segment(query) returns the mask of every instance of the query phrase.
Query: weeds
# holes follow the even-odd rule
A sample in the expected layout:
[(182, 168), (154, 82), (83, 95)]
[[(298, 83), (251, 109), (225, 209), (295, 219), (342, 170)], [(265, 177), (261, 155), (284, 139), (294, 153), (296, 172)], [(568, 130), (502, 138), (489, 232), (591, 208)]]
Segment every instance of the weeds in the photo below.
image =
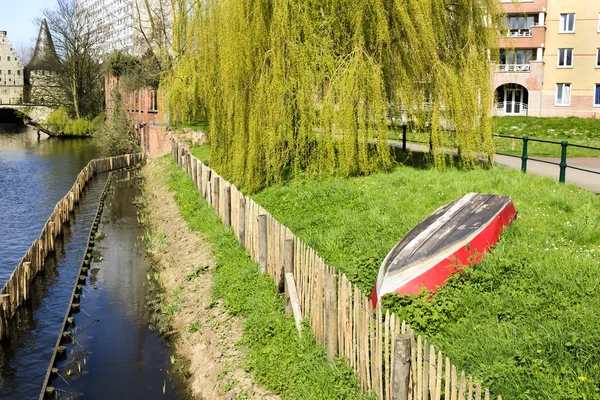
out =
[(186, 281), (191, 281), (201, 275), (209, 269), (209, 265), (206, 265), (199, 267), (192, 273), (187, 275), (185, 278)]
[(259, 273), (259, 268), (239, 246), (235, 236), (230, 229), (226, 229), (201, 197), (191, 181), (166, 155), (158, 161), (163, 169), (155, 178), (168, 177), (171, 190), (176, 191), (175, 199), (182, 215), (191, 229), (204, 233), (214, 249), (216, 262), (214, 270), (214, 295), (222, 300), (225, 307), (230, 314), (240, 316), (244, 322), (244, 335), (242, 344), (248, 348), (247, 367), (252, 370), (256, 380), (286, 399), (365, 399), (351, 370), (344, 361), (339, 359), (332, 366), (327, 360), (325, 350), (316, 344), (311, 330), (306, 326), (301, 339), (297, 334), (294, 321), (285, 317), (284, 300), (270, 278)]

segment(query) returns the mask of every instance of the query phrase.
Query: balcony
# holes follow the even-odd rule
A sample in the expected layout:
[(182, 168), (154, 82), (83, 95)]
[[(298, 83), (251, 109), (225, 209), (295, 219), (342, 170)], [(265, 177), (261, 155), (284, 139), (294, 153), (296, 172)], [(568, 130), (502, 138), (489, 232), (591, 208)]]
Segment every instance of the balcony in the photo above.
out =
[(517, 30), (510, 30), (505, 33), (507, 34), (501, 35), (501, 37), (514, 38), (529, 38), (533, 37), (533, 31), (530, 29), (521, 29)]
[(530, 64), (498, 64), (496, 70), (496, 72), (503, 73), (529, 73), (530, 71)]

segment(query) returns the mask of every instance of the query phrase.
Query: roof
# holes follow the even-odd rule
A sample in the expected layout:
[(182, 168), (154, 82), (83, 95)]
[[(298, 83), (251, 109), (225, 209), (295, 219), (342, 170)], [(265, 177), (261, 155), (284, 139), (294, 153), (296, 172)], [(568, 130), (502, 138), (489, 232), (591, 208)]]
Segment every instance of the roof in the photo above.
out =
[(34, 53), (27, 67), (30, 70), (55, 70), (60, 68), (61, 63), (57, 55), (54, 45), (46, 20), (43, 18), (41, 25)]

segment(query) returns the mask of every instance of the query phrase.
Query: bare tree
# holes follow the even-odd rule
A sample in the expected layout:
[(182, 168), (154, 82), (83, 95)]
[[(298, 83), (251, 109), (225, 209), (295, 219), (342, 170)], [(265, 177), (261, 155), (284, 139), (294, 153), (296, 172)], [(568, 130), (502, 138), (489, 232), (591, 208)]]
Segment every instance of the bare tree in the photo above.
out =
[(85, 7), (77, 7), (77, 0), (57, 0), (55, 8), (43, 10), (43, 15), (47, 21), (61, 65), (53, 79), (55, 79), (54, 86), (59, 90), (62, 97), (60, 103), (68, 108), (72, 115), (78, 118), (97, 115), (102, 111), (104, 98), (104, 82), (100, 59), (99, 41), (101, 37), (97, 25), (93, 23), (93, 15)]
[(16, 47), (15, 50), (17, 55), (23, 64), (26, 65), (28, 64), (32, 57), (34, 48), (31, 46), (23, 43), (19, 43)]
[[(134, 28), (137, 33), (134, 45), (137, 53), (142, 55), (142, 61), (150, 74), (159, 74), (170, 69), (172, 58), (170, 54), (173, 22), (173, 16), (171, 0), (134, 0)], [(158, 75), (154, 80), (158, 80)]]

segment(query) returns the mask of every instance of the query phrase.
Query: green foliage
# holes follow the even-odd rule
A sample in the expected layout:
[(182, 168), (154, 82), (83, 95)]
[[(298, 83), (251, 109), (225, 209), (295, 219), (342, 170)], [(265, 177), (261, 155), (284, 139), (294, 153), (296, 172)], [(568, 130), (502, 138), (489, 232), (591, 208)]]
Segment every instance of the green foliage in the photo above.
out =
[(192, 147), (190, 151), (195, 156), (203, 163), (206, 165), (209, 165), (210, 153), (210, 147), (207, 145), (204, 145), (200, 146)]
[(600, 365), (600, 228), (600, 197), (596, 194), (547, 179), (500, 168), (474, 171), (419, 169), (400, 166), (389, 173), (378, 173), (366, 177), (325, 179), (312, 177), (269, 188), (252, 196), (255, 200), (311, 247), (330, 265), (343, 272), (368, 295), (374, 285), (381, 262), (392, 247), (411, 229), (437, 208), (469, 192), (492, 193), (512, 196), (519, 214), (517, 219), (504, 233), (500, 241), (478, 266), (456, 275), (432, 297), (424, 294), (407, 298), (391, 295), (384, 298), (384, 305), (412, 324), (416, 331), (423, 334), (458, 366), (490, 386), (493, 392), (509, 399), (599, 399)]
[(112, 114), (99, 126), (94, 134), (93, 139), (94, 143), (103, 154), (112, 156), (122, 154), (133, 153), (139, 151), (139, 142), (132, 125), (122, 108), (121, 103), (121, 96), (117, 86), (112, 94), (114, 100), (115, 108)]
[(157, 161), (165, 168), (156, 179), (168, 179), (181, 213), (191, 229), (203, 233), (215, 252), (216, 265), (214, 271), (214, 295), (222, 300), (229, 313), (242, 317), (244, 324), (243, 344), (248, 348), (247, 365), (252, 370), (257, 381), (274, 391), (284, 399), (358, 399), (367, 398), (361, 391), (351, 369), (340, 358), (332, 365), (327, 361), (325, 349), (317, 345), (309, 326), (304, 326), (303, 335), (299, 339), (293, 319), (285, 318), (285, 301), (269, 277), (259, 273), (259, 267), (239, 245), (233, 231), (225, 228), (195, 188), (193, 182), (166, 156)]
[(126, 74), (132, 73), (138, 70), (140, 64), (140, 60), (138, 57), (124, 53), (122, 51), (118, 51), (111, 54), (106, 64), (106, 72), (112, 76), (116, 77), (120, 77)]
[[(493, 128), (495, 133), (506, 135), (513, 135), (517, 138), (522, 138), (523, 136), (560, 142), (566, 140), (572, 144), (577, 144), (600, 148), (600, 120), (593, 118), (585, 118), (569, 117), (565, 118), (555, 117), (529, 117), (512, 116), (508, 117), (493, 117)], [(529, 142), (528, 153), (533, 156), (543, 156), (559, 158), (561, 153), (561, 145), (533, 142)], [(506, 153), (516, 155), (522, 155), (522, 140), (517, 140), (512, 144), (511, 139), (501, 138), (495, 138), (496, 149), (500, 153)], [(568, 157), (600, 157), (600, 150), (595, 150), (572, 147), (568, 147)]]
[(118, 51), (111, 54), (106, 65), (105, 69), (108, 74), (117, 77), (122, 88), (126, 91), (134, 91), (142, 88), (149, 87), (157, 88), (160, 71), (160, 66), (157, 60), (150, 50), (141, 57), (137, 57)]
[(250, 192), (281, 181), (287, 173), (297, 174), (303, 172), (326, 175), (361, 175), (392, 166), (386, 137), (388, 122), (406, 117), (416, 126), (429, 130), (437, 167), (449, 162), (443, 150), (450, 134), (459, 147), (461, 164), (474, 167), (476, 152), (493, 153), (489, 116), (492, 97), (488, 51), (498, 43), (495, 26), (499, 4), (496, 0), (458, 0), (450, 4), (445, 0), (359, 1), (323, 0), (208, 0), (175, 6), (175, 51), (185, 48), (171, 74), (161, 83), (170, 114), (176, 123), (207, 117), (210, 129), (211, 161), (224, 175)]
[(67, 108), (59, 108), (51, 113), (49, 117), (46, 120), (46, 124), (50, 130), (50, 131), (60, 133), (71, 136), (90, 136), (99, 126), (105, 118), (104, 113), (91, 120), (87, 118), (72, 119), (69, 115)]

